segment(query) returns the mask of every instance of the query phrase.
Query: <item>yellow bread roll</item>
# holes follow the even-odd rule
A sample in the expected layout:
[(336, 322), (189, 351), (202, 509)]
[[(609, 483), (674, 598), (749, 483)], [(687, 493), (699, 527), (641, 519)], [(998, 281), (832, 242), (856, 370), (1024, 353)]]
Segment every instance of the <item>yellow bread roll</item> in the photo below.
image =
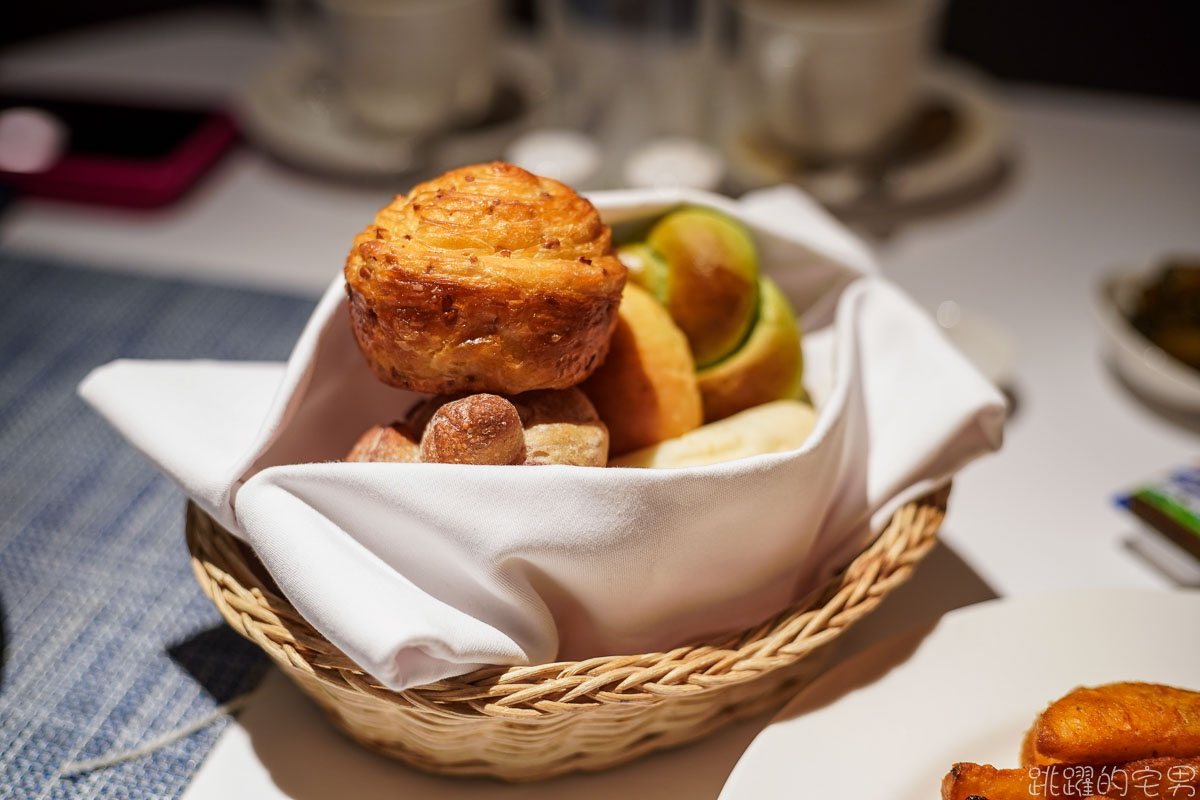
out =
[(774, 282), (765, 277), (760, 279), (759, 305), (757, 318), (747, 340), (731, 355), (714, 365), (700, 370), (697, 377), (703, 403), (705, 421), (712, 422), (766, 402), (779, 399), (797, 399), (805, 397), (802, 383), (803, 363), (799, 327), (787, 298)]
[(693, 430), (683, 435), (611, 460), (608, 466), (651, 468), (676, 468), (706, 465), (764, 453), (779, 452), (794, 449), (803, 444), (816, 424), (817, 416), (812, 407), (801, 401), (786, 399), (763, 404)]
[(678, 436), (699, 426), (703, 420), (702, 404), (691, 352), (686, 338), (666, 310), (645, 290), (633, 284), (626, 284), (618, 311), (618, 320), (605, 361), (582, 386), (609, 430), (609, 455), (618, 455)]

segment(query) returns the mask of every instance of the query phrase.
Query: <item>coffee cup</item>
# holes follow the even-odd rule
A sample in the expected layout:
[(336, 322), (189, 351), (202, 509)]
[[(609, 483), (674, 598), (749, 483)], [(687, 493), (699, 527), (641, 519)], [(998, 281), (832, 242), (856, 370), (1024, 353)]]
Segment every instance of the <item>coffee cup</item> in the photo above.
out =
[(770, 139), (809, 157), (832, 160), (860, 157), (881, 146), (903, 123), (912, 106), (916, 85), (925, 61), (932, 26), (939, 4), (938, 0), (737, 0), (739, 81), (751, 106), (750, 113)]
[(370, 127), (386, 132), (417, 133), (477, 121), (487, 113), (495, 91), (495, 62), (501, 9), (498, 0), (275, 0), (287, 30), (315, 50), (335, 82), (337, 97), (353, 117)]

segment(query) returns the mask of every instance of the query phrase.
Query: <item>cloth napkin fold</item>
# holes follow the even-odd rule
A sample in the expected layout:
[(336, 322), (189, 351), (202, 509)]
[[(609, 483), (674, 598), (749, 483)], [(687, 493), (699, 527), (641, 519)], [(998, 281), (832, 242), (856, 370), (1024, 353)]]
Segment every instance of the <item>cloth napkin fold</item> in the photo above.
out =
[(951, 347), (921, 309), (879, 276), (869, 249), (793, 188), (754, 193), (738, 202), (706, 193), (658, 190), (599, 193), (590, 198), (615, 227), (687, 203), (716, 207), (742, 220), (754, 233), (764, 268), (793, 300), (804, 327), (805, 383), (820, 412), (817, 426), (801, 449), (697, 468), (666, 470), (359, 463), (339, 462), (366, 427), (399, 418), (420, 396), (385, 386), (373, 378), (351, 335), (341, 275), (330, 284), (286, 365), (206, 362), (113, 362), (94, 371), (79, 387), (83, 397), (217, 520), (250, 543), (287, 597), (313, 626), (387, 687), (399, 690), (453, 676), (486, 664), (526, 664), (607, 654), (650, 652), (755, 623), (812, 590), (852, 558), (900, 505), (943, 484), (963, 465), (1000, 444), (1005, 405), (998, 392)]

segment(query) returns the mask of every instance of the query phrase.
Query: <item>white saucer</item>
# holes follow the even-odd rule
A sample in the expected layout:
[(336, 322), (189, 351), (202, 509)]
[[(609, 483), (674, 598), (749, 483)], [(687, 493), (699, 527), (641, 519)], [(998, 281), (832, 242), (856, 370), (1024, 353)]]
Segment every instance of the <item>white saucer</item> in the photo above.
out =
[(399, 134), (379, 132), (357, 122), (338, 102), (336, 83), (314, 53), (298, 48), (285, 49), (263, 67), (246, 86), (237, 103), (238, 118), (247, 137), (281, 159), (312, 170), (348, 176), (386, 178), (417, 170), (434, 173), (464, 163), (497, 157), (517, 134), (536, 123), (549, 94), (550, 77), (531, 49), (506, 44), (500, 51), (498, 104), (488, 121), (436, 134)]
[(930, 68), (921, 78), (918, 92), (924, 105), (949, 109), (953, 126), (938, 145), (928, 152), (902, 157), (892, 163), (885, 157), (830, 165), (806, 164), (803, 159), (775, 147), (750, 128), (733, 133), (727, 148), (734, 179), (742, 189), (793, 181), (837, 214), (850, 217), (933, 202), (981, 183), (998, 172), (1010, 147), (1010, 132), (987, 85), (986, 80), (964, 67), (943, 64)]
[(815, 798), (888, 798), (892, 800), (928, 800), (939, 796), (940, 781), (954, 763), (965, 761), (1017, 768), (1022, 735), (1042, 708), (1077, 686), (1122, 681), (1148, 681), (1200, 690), (1200, 641), (1194, 634), (1200, 624), (1200, 593), (1107, 590), (990, 601), (947, 613), (934, 625), (903, 634), (864, 651), (826, 673), (799, 694), (751, 744), (727, 780), (720, 800), (774, 797)]

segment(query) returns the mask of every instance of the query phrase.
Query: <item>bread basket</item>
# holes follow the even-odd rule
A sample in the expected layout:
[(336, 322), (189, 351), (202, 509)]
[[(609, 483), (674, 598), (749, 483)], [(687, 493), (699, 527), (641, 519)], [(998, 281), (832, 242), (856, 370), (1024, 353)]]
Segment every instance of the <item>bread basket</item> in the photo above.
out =
[(698, 739), (728, 723), (777, 706), (821, 668), (817, 654), (903, 582), (935, 542), (949, 488), (901, 507), (876, 539), (824, 587), (755, 626), (718, 639), (654, 653), (603, 656), (583, 661), (489, 668), (397, 693), (382, 687), (318, 633), (288, 604), (250, 549), (191, 502), (186, 511), (186, 535), (198, 583), (235, 630), (260, 646), (290, 679), (321, 706), (339, 729), (368, 749), (434, 773), (464, 776), (488, 776), (509, 781), (535, 781), (578, 770), (603, 770), (656, 750)]

